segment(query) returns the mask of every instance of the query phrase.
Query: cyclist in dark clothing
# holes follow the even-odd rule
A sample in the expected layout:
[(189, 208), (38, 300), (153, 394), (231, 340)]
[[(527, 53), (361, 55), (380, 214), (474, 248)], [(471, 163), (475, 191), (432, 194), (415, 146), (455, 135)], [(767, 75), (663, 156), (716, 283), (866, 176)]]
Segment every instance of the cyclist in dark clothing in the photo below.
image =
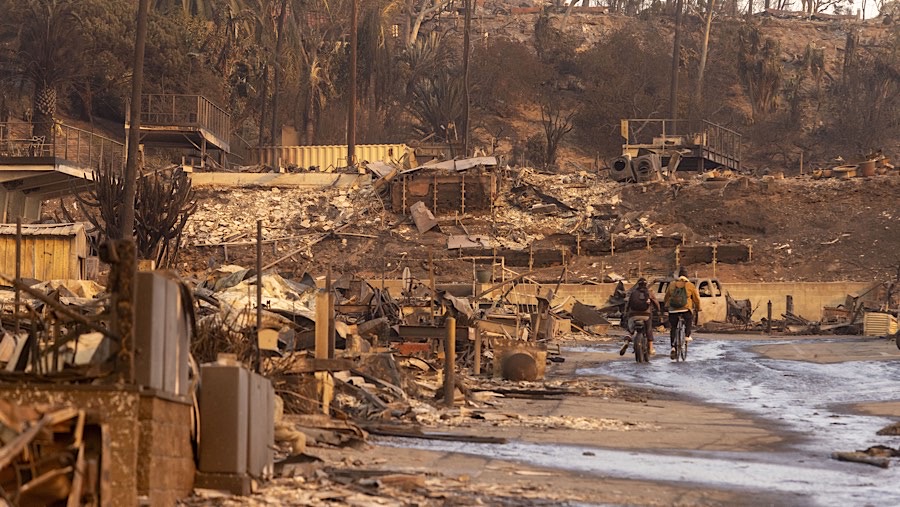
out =
[[(648, 287), (647, 280), (643, 277), (638, 280), (627, 301), (625, 314), (628, 320), (628, 330), (634, 329), (634, 321), (644, 321), (643, 329), (649, 345), (649, 354), (652, 355), (656, 353), (653, 345), (653, 331), (652, 333), (653, 322), (652, 317), (654, 309), (658, 313), (661, 311), (660, 306), (655, 297)], [(624, 351), (627, 346), (627, 341), (622, 350)]]

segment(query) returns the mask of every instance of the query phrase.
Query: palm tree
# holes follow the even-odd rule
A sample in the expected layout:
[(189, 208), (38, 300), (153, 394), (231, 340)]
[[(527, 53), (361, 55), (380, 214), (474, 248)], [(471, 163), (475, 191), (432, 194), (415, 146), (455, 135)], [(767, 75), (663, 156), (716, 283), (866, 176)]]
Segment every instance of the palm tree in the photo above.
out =
[(57, 108), (57, 97), (64, 88), (86, 73), (84, 54), (85, 41), (77, 13), (77, 3), (73, 0), (26, 0), (3, 2), (0, 6), (7, 13), (4, 33), (14, 36), (11, 41), (12, 70), (33, 85), (33, 136), (52, 137), (54, 116)]

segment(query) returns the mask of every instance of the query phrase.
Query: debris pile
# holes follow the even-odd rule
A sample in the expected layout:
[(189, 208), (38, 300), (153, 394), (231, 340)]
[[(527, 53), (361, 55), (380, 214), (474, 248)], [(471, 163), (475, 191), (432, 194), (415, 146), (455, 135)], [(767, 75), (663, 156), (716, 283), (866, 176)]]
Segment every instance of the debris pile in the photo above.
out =
[(875, 152), (865, 157), (862, 157), (863, 161), (852, 164), (843, 164), (823, 169), (816, 169), (812, 171), (811, 175), (813, 179), (825, 179), (829, 178), (846, 179), (850, 179), (856, 177), (870, 177), (878, 175), (900, 175), (895, 165), (891, 163), (889, 159), (880, 152)]
[(104, 469), (108, 442), (103, 442), (99, 426), (89, 421), (84, 410), (73, 408), (55, 408), (31, 406), (18, 406), (0, 399), (0, 494), (13, 505), (50, 505), (65, 501), (67, 505), (99, 505), (101, 484), (105, 484)]

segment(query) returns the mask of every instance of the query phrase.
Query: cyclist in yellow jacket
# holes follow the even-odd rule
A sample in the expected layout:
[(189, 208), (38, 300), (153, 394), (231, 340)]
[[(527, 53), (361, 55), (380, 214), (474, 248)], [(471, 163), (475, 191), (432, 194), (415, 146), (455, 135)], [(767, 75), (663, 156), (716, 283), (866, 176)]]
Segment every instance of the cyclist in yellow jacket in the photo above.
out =
[(675, 336), (678, 319), (683, 317), (685, 329), (685, 341), (692, 341), (691, 334), (694, 313), (700, 311), (700, 299), (698, 291), (694, 284), (687, 277), (687, 269), (682, 266), (679, 270), (678, 279), (669, 284), (664, 299), (664, 304), (668, 310), (670, 329), (671, 358), (675, 359), (676, 355), (675, 342)]

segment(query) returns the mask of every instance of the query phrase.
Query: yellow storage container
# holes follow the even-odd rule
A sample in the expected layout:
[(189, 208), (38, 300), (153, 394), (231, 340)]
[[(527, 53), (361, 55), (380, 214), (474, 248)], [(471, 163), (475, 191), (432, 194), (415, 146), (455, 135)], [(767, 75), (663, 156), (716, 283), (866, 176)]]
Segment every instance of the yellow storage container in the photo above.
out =
[[(306, 169), (316, 166), (320, 172), (332, 172), (336, 169), (347, 166), (347, 145), (308, 145), (306, 146), (280, 146), (264, 147), (258, 150), (258, 162), (273, 167), (285, 167), (291, 165)], [(356, 158), (358, 162), (397, 162), (405, 155), (408, 149), (405, 144), (381, 144), (377, 145), (355, 145)]]
[(898, 329), (898, 322), (895, 317), (887, 313), (869, 312), (864, 315), (863, 329), (865, 336), (885, 336), (897, 333)]

